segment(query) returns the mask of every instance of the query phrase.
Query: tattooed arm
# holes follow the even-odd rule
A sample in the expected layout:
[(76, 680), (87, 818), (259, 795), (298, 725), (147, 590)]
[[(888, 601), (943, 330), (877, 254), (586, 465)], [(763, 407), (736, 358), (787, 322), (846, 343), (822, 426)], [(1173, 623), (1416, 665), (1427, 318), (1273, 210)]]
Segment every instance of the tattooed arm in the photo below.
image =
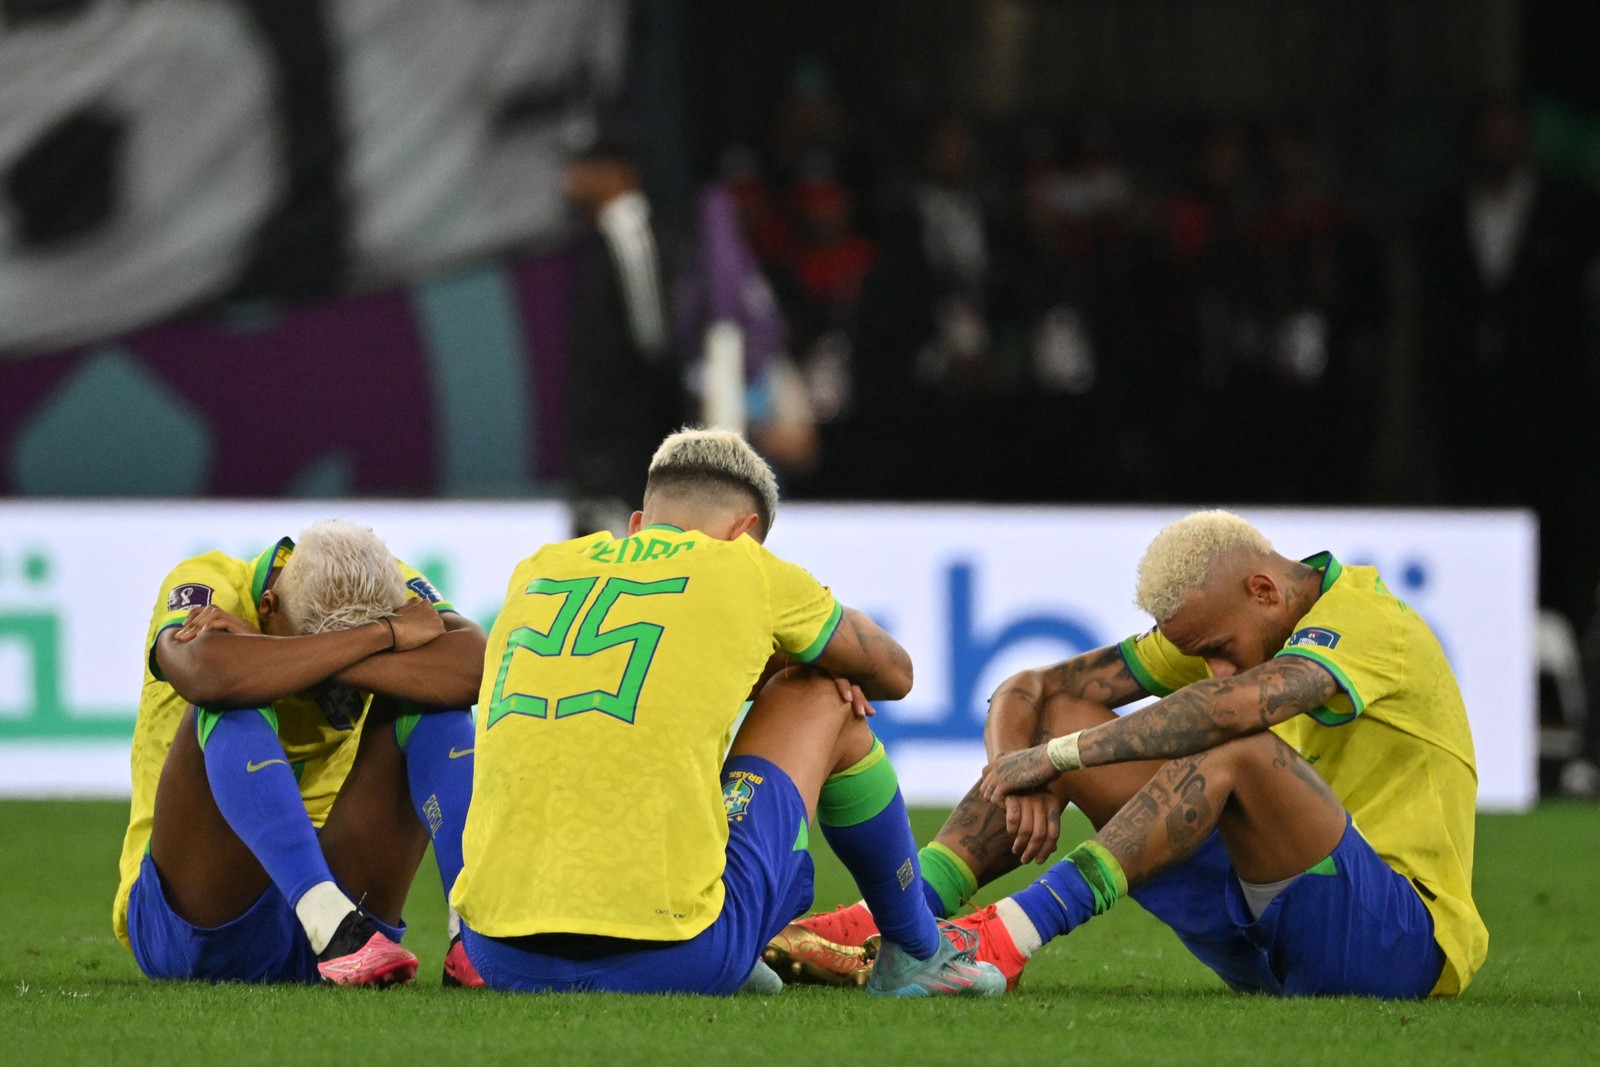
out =
[(1040, 711), (1051, 698), (1063, 694), (1114, 707), (1148, 695), (1134, 678), (1116, 645), (1082, 654), (1048, 667), (1021, 671), (1004, 681), (991, 697), (985, 729), (985, 743), (989, 760), (993, 761), (1000, 755), (1040, 744), (1050, 738), (1040, 734)]
[[(1146, 759), (1171, 759), (1202, 752), (1232, 738), (1256, 733), (1321, 705), (1339, 690), (1331, 672), (1305, 657), (1283, 655), (1235, 676), (1209, 679), (1189, 685), (1158, 703), (1078, 733), (1079, 757), (1084, 767)], [(1043, 744), (991, 761), (980, 790), (992, 803), (1010, 794), (1038, 788), (1059, 776)]]
[(912, 661), (906, 650), (869, 617), (854, 609), (844, 606), (838, 626), (814, 664), (854, 682), (869, 700), (894, 700), (903, 698), (911, 689), (913, 681)]

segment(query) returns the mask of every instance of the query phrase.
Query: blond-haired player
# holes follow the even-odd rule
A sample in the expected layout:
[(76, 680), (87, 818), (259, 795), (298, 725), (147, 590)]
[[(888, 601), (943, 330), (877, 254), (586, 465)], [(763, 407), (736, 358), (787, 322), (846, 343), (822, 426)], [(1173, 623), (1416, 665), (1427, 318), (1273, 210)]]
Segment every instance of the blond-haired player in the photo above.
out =
[[(447, 894), (460, 868), (460, 835), (471, 789), (472, 703), (478, 685), (485, 635), (440, 597), (426, 577), (395, 559), (370, 529), (337, 521), (317, 524), (246, 562), (214, 551), (182, 562), (163, 581), (146, 642), (146, 671), (132, 754), (133, 798), (113, 927), (142, 970), (152, 978), (384, 985), (411, 979), (418, 961), (401, 945), (401, 905), (431, 837)], [(478, 984), (457, 939), (446, 957), (446, 983)]]
[[(1261, 533), (1236, 514), (1208, 510), (1189, 515), (1158, 532), (1139, 566), (1137, 601), (1157, 625), (1142, 636), (1008, 679), (994, 694), (985, 736), (991, 763), (922, 857), (926, 891), (935, 909), (947, 915), (987, 880), (1053, 851), (1063, 804), (1076, 803), (1099, 829), (1033, 885), (955, 923), (982, 932), (984, 953), (1014, 981), (1037, 948), (1130, 895), (1174, 929), (1190, 950), (1235, 989), (1287, 995), (1353, 994), (1406, 998), (1459, 993), (1487, 954), (1487, 933), (1471, 897), (1476, 776), (1472, 743), (1458, 686), (1436, 638), (1415, 611), (1392, 594), (1372, 567), (1343, 565), (1326, 551), (1299, 561), (1280, 556)], [(772, 953), (845, 972), (864, 963), (847, 949), (870, 933), (871, 917), (858, 905), (794, 925), (774, 942)], [(1109, 709), (1148, 695), (1162, 700), (1119, 718)]]
[[(868, 699), (899, 699), (910, 689), (912, 668), (906, 652), (865, 615), (844, 607), (811, 575), (762, 546), (778, 505), (771, 468), (735, 433), (691, 429), (666, 438), (650, 463), (643, 503), (623, 538), (604, 532), (544, 547), (517, 566), (490, 638), (480, 702), (474, 799), (464, 832), (466, 868), (451, 898), (464, 920), (467, 953), (491, 989), (733, 994), (758, 974), (782, 989), (757, 960), (763, 944), (810, 905), (812, 882), (807, 819), (812, 812), (879, 918), (885, 944), (867, 991), (898, 996), (1000, 993), (1005, 981), (994, 967), (974, 961), (975, 935), (943, 936), (918, 887), (915, 846), (894, 772), (865, 720)], [(728, 751), (733, 722), (755, 686), (754, 704)], [(775, 655), (789, 666), (759, 685)]]

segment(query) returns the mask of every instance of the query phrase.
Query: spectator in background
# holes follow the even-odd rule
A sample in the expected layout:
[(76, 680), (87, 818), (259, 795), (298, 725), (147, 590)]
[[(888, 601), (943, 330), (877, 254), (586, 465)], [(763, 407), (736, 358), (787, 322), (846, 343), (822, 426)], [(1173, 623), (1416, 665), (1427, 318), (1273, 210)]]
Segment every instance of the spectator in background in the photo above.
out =
[[(1309, 127), (1293, 120), (1282, 123), (1267, 137), (1270, 196), (1252, 226), (1261, 279), (1262, 357), (1252, 386), (1263, 407), (1279, 410), (1292, 406), (1319, 412), (1320, 438), (1340, 459), (1318, 475), (1320, 503), (1359, 501), (1372, 454), (1373, 430), (1382, 412), (1375, 410), (1379, 337), (1386, 302), (1382, 266), (1370, 235), (1356, 224), (1350, 208), (1328, 190), (1318, 144)], [(1305, 498), (1302, 474), (1270, 455), (1258, 468), (1258, 484), (1271, 502), (1289, 502)]]
[(593, 226), (581, 253), (574, 291), (573, 337), (567, 417), (567, 461), (576, 533), (624, 530), (643, 489), (644, 471), (657, 444), (688, 417), (681, 362), (674, 351), (668, 323), (663, 253), (649, 203), (641, 188), (638, 160), (628, 145), (604, 139), (571, 159), (565, 172), (565, 195)]
[(864, 285), (855, 346), (854, 373), (858, 406), (845, 436), (863, 438), (836, 450), (850, 459), (831, 474), (854, 494), (900, 498), (993, 498), (1004, 493), (990, 464), (971, 459), (1010, 452), (1002, 437), (1013, 423), (987, 408), (987, 393), (998, 379), (991, 315), (1000, 298), (1009, 291), (1003, 230), (984, 192), (987, 175), (981, 170), (976, 133), (964, 116), (945, 115), (932, 122), (923, 140), (920, 171), (886, 228), (879, 263)]
[(1254, 380), (1263, 347), (1262, 266), (1251, 227), (1259, 203), (1251, 173), (1247, 131), (1232, 121), (1214, 120), (1199, 144), (1191, 186), (1172, 200), (1167, 217), (1177, 274), (1173, 305), (1182, 327), (1173, 382), (1180, 397), (1193, 401), (1175, 403), (1169, 430), (1170, 441), (1208, 441), (1211, 457), (1228, 456), (1228, 463), (1212, 463), (1209, 491), (1221, 499), (1239, 500), (1256, 498), (1257, 467), (1248, 460), (1256, 454), (1253, 407), (1258, 400), (1248, 387)]
[(1600, 208), (1592, 194), (1566, 186), (1539, 171), (1529, 151), (1522, 109), (1511, 100), (1493, 100), (1478, 112), (1472, 133), (1470, 179), (1427, 214), (1419, 237), (1423, 406), (1434, 421), (1446, 501), (1455, 505), (1532, 506), (1540, 515), (1540, 602), (1561, 611), (1578, 628), (1593, 614), (1600, 532), (1595, 523), (1596, 399), (1588, 328), (1591, 305), (1588, 287), (1600, 248)]

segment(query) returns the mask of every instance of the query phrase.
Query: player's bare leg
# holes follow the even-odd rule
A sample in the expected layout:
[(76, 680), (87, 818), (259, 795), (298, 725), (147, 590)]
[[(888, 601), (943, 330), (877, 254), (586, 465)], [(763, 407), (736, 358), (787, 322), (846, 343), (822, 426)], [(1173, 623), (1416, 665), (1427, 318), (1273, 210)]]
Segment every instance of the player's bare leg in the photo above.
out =
[[(929, 869), (934, 863), (944, 863), (947, 886), (937, 893), (938, 898), (958, 898), (962, 903), (977, 889), (1023, 865), (1025, 848), (1018, 841), (1027, 828), (1008, 822), (1007, 807), (985, 800), (976, 783), (957, 805), (921, 857), (925, 880), (939, 877)], [(1050, 820), (1050, 825), (1037, 827), (1049, 840), (1035, 844), (1039, 854), (1031, 858), (1043, 863), (1054, 850), (1061, 812), (1068, 803), (1079, 807), (1097, 829), (1105, 825), (1162, 767), (1162, 761), (1141, 761), (1088, 769), (1061, 777), (1052, 786), (1054, 804), (1034, 805), (1030, 814), (1037, 820)], [(876, 934), (876, 925), (865, 904), (858, 903), (800, 920), (785, 934), (799, 944), (802, 929), (831, 945), (852, 949), (868, 944)], [(1060, 693), (1045, 702), (1031, 731), (1034, 744), (1092, 726), (1116, 717), (1106, 706)], [(859, 978), (867, 963), (857, 954), (838, 954), (838, 970), (824, 979)], [(1017, 808), (1029, 802), (1018, 797)], [(954, 907), (946, 906), (940, 910), (950, 914)]]
[(363, 723), (357, 754), (322, 831), (321, 840), (329, 865), (341, 883), (356, 897), (365, 911), (391, 925), (400, 924), (403, 906), (428, 844), (428, 833), (417, 817), (409, 792), (404, 758), (393, 731), (398, 709), (393, 702), (375, 698)]
[(826, 671), (793, 667), (774, 677), (760, 692), (728, 756), (730, 768), (745, 756), (769, 760), (787, 774), (877, 915), (884, 937), (883, 957), (868, 980), (868, 991), (892, 995), (927, 995), (931, 993), (991, 995), (1002, 987), (998, 972), (974, 961), (976, 938), (964, 934), (947, 941), (923, 900), (917, 874), (915, 846), (896, 779), (878, 741)]
[(1111, 907), (1121, 896), (1187, 860), (1218, 829), (1240, 881), (1268, 887), (1300, 875), (1332, 853), (1345, 831), (1347, 814), (1327, 785), (1296, 752), (1270, 732), (1232, 740), (1205, 752), (1166, 763), (1092, 839), (1079, 846), (1031, 886), (956, 923), (980, 932), (993, 960), (1013, 985), (1027, 959), (1043, 944)]
[(150, 850), (169, 904), (183, 920), (200, 927), (218, 927), (242, 916), (271, 884), (266, 870), (224, 818), (212, 794), (191, 708), (185, 712), (161, 772), (154, 806)]
[[(461, 834), (471, 793), (473, 726), (469, 712), (460, 709), (425, 711), (376, 695), (369, 706), (355, 760), (321, 835), (331, 868), (368, 913), (396, 927), (416, 873), (431, 837), (446, 899), (461, 869)], [(452, 908), (448, 915), (449, 939), (442, 982), (450, 986), (482, 986), (482, 981), (462, 948), (458, 917)]]
[(1300, 755), (1270, 732), (1234, 740), (1199, 754), (1168, 762), (1094, 838), (1115, 857), (1130, 885), (1137, 886), (1193, 856), (1213, 829), (1219, 830), (1235, 871), (1244, 882), (1270, 883), (1297, 876), (1333, 852), (1346, 828), (1347, 813), (1329, 787)]

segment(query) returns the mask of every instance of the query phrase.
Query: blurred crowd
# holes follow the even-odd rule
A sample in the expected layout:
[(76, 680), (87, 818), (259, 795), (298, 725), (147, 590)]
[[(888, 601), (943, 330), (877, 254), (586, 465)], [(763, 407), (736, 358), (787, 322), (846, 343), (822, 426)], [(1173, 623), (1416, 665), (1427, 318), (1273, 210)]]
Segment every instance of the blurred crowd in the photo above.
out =
[[(716, 387), (710, 323), (734, 321), (750, 386), (740, 411), (795, 495), (834, 499), (1080, 502), (1382, 503), (1532, 507), (1541, 517), (1542, 598), (1581, 631), (1593, 617), (1600, 522), (1600, 429), (1593, 296), (1600, 252), (1600, 200), (1539, 170), (1521, 105), (1510, 99), (1487, 100), (1463, 126), (1461, 167), (1402, 210), (1351, 194), (1353, 166), (1316, 124), (1293, 116), (1243, 122), (1215, 116), (1159, 130), (1102, 120), (981, 122), (955, 111), (868, 130), (815, 71), (800, 77), (755, 137), (723, 148), (695, 220), (678, 228), (649, 213), (661, 291), (649, 298), (672, 323), (635, 344), (631, 375), (579, 340), (591, 384), (621, 415), (605, 435), (636, 431), (641, 450), (674, 420), (702, 413)], [(590, 202), (590, 212), (617, 265), (640, 247)], [(618, 341), (640, 317), (599, 306), (592, 328)], [(628, 487), (583, 486), (577, 497), (629, 500)], [(605, 286), (622, 296), (640, 270), (625, 267)]]

